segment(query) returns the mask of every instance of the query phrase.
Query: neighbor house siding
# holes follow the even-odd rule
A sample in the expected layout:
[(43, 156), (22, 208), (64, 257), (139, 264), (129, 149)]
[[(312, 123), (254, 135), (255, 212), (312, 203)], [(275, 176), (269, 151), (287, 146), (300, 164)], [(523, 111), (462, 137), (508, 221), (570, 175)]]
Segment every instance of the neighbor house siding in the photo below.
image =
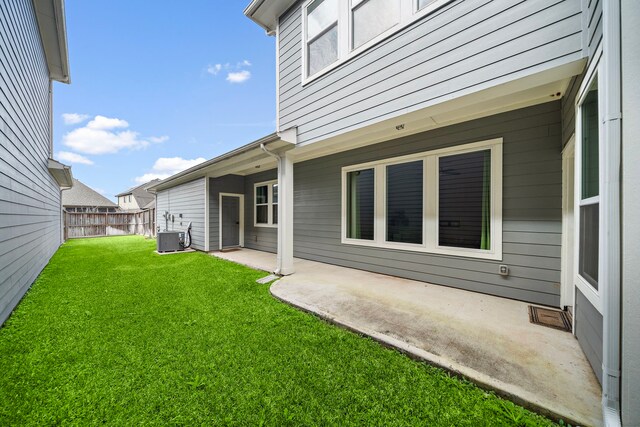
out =
[(245, 190), (244, 183), (244, 177), (236, 175), (228, 175), (218, 178), (210, 178), (209, 191), (209, 228), (210, 250), (220, 250), (219, 215), (219, 193), (225, 193), (244, 194)]
[(582, 24), (582, 5), (580, 0), (539, 0), (533, 1), (486, 0), (482, 1), (454, 1), (398, 32), (324, 75), (302, 86), (302, 0), (279, 19), (279, 128), (286, 129), (297, 125), (299, 143), (314, 142), (337, 134), (438, 103), (468, 93), (578, 60), (583, 56)]
[(277, 227), (254, 227), (254, 184), (277, 179), (277, 169), (270, 170), (247, 176), (245, 176), (245, 247), (247, 248), (270, 252), (277, 252)]
[[(167, 211), (174, 217), (174, 221), (168, 221), (168, 227), (169, 231), (185, 231), (189, 222), (192, 222), (192, 248), (200, 250), (205, 250), (205, 178), (202, 178), (164, 190), (157, 192), (157, 207), (156, 211), (157, 219), (157, 223), (161, 230), (165, 229), (165, 220), (162, 215)], [(178, 218), (181, 213), (183, 218)]]
[(61, 243), (61, 190), (48, 171), (51, 138), (50, 129), (49, 75), (33, 5), (30, 0), (0, 1), (0, 271), (0, 324), (4, 322), (32, 283), (48, 262)]
[[(464, 123), (295, 164), (294, 176), (294, 253), (296, 257), (418, 280), (559, 307), (561, 235), (561, 128), (560, 101), (548, 103)], [(485, 140), (503, 137), (503, 261), (491, 261), (407, 251), (341, 244), (341, 167), (451, 146)], [(504, 278), (497, 273), (500, 263), (510, 267), (510, 275)]]
[(591, 304), (578, 288), (576, 288), (575, 327), (575, 334), (599, 381), (602, 382), (603, 331), (603, 317)]

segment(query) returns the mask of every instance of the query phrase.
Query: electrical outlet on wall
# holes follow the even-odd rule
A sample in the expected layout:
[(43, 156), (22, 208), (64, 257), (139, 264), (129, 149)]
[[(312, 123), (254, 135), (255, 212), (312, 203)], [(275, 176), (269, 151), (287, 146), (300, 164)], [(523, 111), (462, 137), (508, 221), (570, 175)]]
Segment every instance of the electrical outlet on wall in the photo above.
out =
[(500, 265), (499, 268), (499, 274), (503, 276), (508, 276), (509, 274), (509, 267), (505, 265)]

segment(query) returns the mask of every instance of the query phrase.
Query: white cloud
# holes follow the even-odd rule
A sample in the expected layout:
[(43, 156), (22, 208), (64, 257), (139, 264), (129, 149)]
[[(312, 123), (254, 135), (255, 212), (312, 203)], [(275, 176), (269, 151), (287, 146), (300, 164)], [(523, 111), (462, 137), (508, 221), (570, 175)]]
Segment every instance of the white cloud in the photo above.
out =
[(148, 140), (153, 143), (161, 143), (166, 141), (170, 138), (167, 136), (162, 136), (158, 137), (149, 137)]
[(93, 161), (81, 155), (70, 152), (62, 151), (57, 154), (58, 159), (64, 162), (74, 163), (78, 164), (93, 165), (94, 163)]
[(208, 73), (213, 75), (215, 76), (216, 75), (220, 72), (222, 68), (222, 64), (217, 64), (213, 65), (208, 65), (207, 70)]
[(246, 70), (240, 70), (242, 71), (234, 72), (229, 72), (226, 78), (226, 80), (230, 82), (231, 83), (243, 83), (249, 79), (250, 79), (251, 75), (250, 71)]
[(245, 69), (252, 66), (252, 64), (249, 60), (245, 59), (236, 63), (235, 66), (229, 63), (217, 63), (214, 65), (208, 65), (206, 69), (207, 73), (216, 76), (223, 70), (227, 73), (226, 80), (231, 83), (242, 83), (248, 80), (251, 76), (251, 72)]
[(79, 153), (96, 155), (116, 153), (124, 149), (139, 149), (144, 148), (153, 143), (158, 143), (166, 141), (169, 138), (165, 136), (155, 137), (141, 138), (137, 132), (129, 130), (122, 130), (118, 131), (115, 129), (125, 129), (129, 127), (128, 121), (116, 118), (110, 118), (102, 116), (96, 116), (84, 126), (73, 130), (64, 135), (63, 140), (63, 144), (68, 147)]
[(85, 114), (71, 113), (63, 113), (62, 116), (65, 125), (69, 125), (78, 124), (83, 122), (89, 118), (90, 116)]
[(203, 158), (189, 159), (184, 159), (180, 157), (172, 157), (170, 158), (158, 158), (154, 164), (150, 172), (135, 178), (136, 183), (142, 184), (154, 179), (163, 179), (182, 171), (190, 168), (207, 160)]
[(126, 128), (130, 126), (127, 121), (115, 118), (110, 118), (98, 115), (86, 125), (87, 128), (99, 130), (105, 130), (117, 128)]

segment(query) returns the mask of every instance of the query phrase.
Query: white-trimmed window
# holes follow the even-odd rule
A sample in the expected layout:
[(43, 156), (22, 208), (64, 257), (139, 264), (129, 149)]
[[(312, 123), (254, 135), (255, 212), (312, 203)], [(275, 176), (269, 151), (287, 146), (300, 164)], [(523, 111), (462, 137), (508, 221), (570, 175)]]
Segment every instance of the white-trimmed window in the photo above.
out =
[(451, 1), (452, 0), (307, 0), (303, 6), (302, 50), (304, 67), (303, 84), (325, 73), (393, 33), (407, 26)]
[(351, 48), (356, 49), (388, 30), (400, 23), (400, 12), (401, 0), (351, 0), (351, 21), (352, 25), (351, 38), (352, 36)]
[(502, 259), (502, 139), (485, 141), (346, 167), (342, 168), (342, 243), (491, 259)]
[(256, 183), (254, 186), (254, 225), (258, 227), (273, 227), (277, 226), (278, 220), (278, 185), (277, 180), (268, 182)]
[(599, 277), (600, 251), (600, 159), (602, 132), (602, 124), (601, 103), (598, 96), (599, 66), (597, 62), (591, 75), (584, 83), (584, 88), (578, 100), (576, 127), (577, 134), (576, 143), (576, 208), (577, 212), (576, 223), (577, 234), (576, 239), (576, 285), (587, 299), (599, 310), (601, 306)]

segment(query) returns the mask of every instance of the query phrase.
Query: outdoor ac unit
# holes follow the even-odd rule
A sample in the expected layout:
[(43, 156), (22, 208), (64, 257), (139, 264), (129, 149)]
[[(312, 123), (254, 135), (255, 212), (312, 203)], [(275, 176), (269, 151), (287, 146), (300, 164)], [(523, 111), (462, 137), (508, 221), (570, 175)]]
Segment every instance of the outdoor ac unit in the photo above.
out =
[(165, 231), (157, 233), (157, 250), (159, 253), (168, 252), (182, 251), (183, 247), (180, 245), (181, 237), (180, 235), (185, 233), (170, 231)]

